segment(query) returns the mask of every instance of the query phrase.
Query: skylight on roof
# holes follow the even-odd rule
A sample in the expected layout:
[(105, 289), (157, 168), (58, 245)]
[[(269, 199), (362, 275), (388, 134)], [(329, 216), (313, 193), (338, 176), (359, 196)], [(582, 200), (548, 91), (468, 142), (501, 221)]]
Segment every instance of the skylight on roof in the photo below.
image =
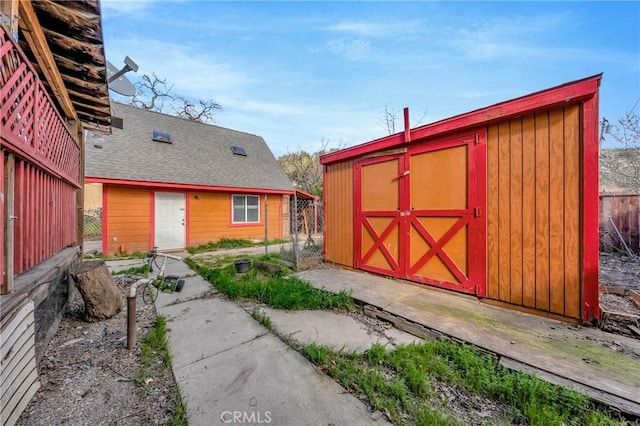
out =
[(155, 130), (153, 130), (152, 135), (152, 140), (154, 141), (166, 143), (172, 143), (170, 134), (166, 132), (162, 132)]
[(236, 155), (247, 156), (246, 152), (244, 148), (239, 146), (231, 146), (232, 153)]

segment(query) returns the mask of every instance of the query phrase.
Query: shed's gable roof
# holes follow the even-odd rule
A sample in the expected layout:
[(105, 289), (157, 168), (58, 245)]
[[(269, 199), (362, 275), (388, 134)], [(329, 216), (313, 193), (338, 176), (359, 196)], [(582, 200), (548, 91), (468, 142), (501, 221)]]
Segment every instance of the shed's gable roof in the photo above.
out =
[(479, 109), (412, 129), (407, 128), (408, 117), (405, 117), (405, 131), (368, 142), (326, 154), (320, 157), (321, 164), (325, 165), (350, 159), (371, 153), (393, 148), (417, 141), (435, 137), (479, 126), (483, 126), (511, 118), (543, 110), (579, 103), (597, 95), (602, 75), (598, 74), (590, 77), (566, 83), (561, 85)]
[[(113, 115), (124, 119), (124, 129), (113, 128), (111, 136), (103, 136), (102, 148), (96, 147), (92, 138), (87, 139), (85, 176), (92, 178), (145, 182), (239, 188), (248, 188), (293, 191), (293, 186), (262, 137), (217, 126), (187, 120), (118, 103), (112, 101)], [(152, 140), (153, 131), (168, 133), (171, 138), (171, 144)], [(245, 149), (247, 156), (233, 154), (231, 146), (239, 146)]]

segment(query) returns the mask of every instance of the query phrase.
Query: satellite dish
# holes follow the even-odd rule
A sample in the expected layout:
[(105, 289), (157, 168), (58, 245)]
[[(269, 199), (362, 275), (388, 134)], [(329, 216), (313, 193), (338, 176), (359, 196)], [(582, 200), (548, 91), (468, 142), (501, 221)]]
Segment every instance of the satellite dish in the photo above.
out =
[(136, 90), (132, 83), (123, 75), (132, 69), (135, 73), (139, 67), (128, 56), (124, 59), (125, 65), (120, 71), (111, 63), (107, 59), (107, 80), (109, 89), (110, 89), (119, 94), (125, 96), (135, 96)]

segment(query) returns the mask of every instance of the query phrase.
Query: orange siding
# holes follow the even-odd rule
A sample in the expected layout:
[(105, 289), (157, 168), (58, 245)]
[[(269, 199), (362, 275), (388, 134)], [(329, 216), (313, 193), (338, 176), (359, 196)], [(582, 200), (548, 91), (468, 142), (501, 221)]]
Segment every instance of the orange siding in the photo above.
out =
[(129, 188), (120, 186), (108, 186), (103, 186), (107, 192), (107, 199), (108, 205), (106, 211), (107, 230), (106, 234), (108, 254), (123, 252), (131, 253), (136, 252), (143, 252), (149, 250), (151, 229), (150, 218), (151, 211), (150, 202), (150, 190), (146, 189)]
[[(265, 240), (264, 195), (260, 195), (260, 215), (261, 223), (254, 225), (231, 225), (231, 198), (232, 194), (226, 193), (196, 192), (187, 193), (189, 220), (189, 239), (186, 246), (195, 246), (224, 238), (252, 239)], [(269, 239), (282, 238), (282, 195), (273, 194), (267, 196), (267, 227)]]
[(574, 318), (580, 317), (580, 205), (580, 142), (579, 138), (580, 114), (579, 105), (507, 121), (488, 127), (488, 297), (507, 302)]
[(324, 182), (325, 204), (325, 260), (351, 267), (354, 266), (353, 252), (354, 234), (353, 236), (354, 221), (353, 164), (352, 160), (325, 166), (325, 178)]
[[(153, 231), (151, 227), (151, 190), (108, 185), (106, 214), (107, 226), (107, 244), (108, 254), (123, 252), (133, 253), (137, 251), (142, 252), (149, 250)], [(231, 225), (231, 193), (187, 192), (189, 239), (186, 246), (193, 246), (219, 240), (220, 238), (265, 239), (264, 219), (264, 195), (260, 195), (260, 213), (261, 223), (256, 225)], [(282, 238), (282, 195), (274, 194), (268, 196), (268, 211), (267, 226), (269, 239)]]

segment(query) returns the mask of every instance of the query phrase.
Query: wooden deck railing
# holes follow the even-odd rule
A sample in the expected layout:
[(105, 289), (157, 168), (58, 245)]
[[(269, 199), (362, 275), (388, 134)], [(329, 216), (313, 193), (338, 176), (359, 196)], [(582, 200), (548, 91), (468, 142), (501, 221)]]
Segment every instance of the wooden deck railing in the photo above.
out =
[(0, 236), (5, 243), (0, 251), (0, 263), (3, 269), (1, 294), (8, 291), (14, 276), (27, 270), (76, 241), (77, 210), (75, 193), (80, 188), (81, 152), (79, 144), (67, 127), (30, 62), (11, 37), (0, 26), (0, 139), (2, 151), (0, 189), (2, 200)]

